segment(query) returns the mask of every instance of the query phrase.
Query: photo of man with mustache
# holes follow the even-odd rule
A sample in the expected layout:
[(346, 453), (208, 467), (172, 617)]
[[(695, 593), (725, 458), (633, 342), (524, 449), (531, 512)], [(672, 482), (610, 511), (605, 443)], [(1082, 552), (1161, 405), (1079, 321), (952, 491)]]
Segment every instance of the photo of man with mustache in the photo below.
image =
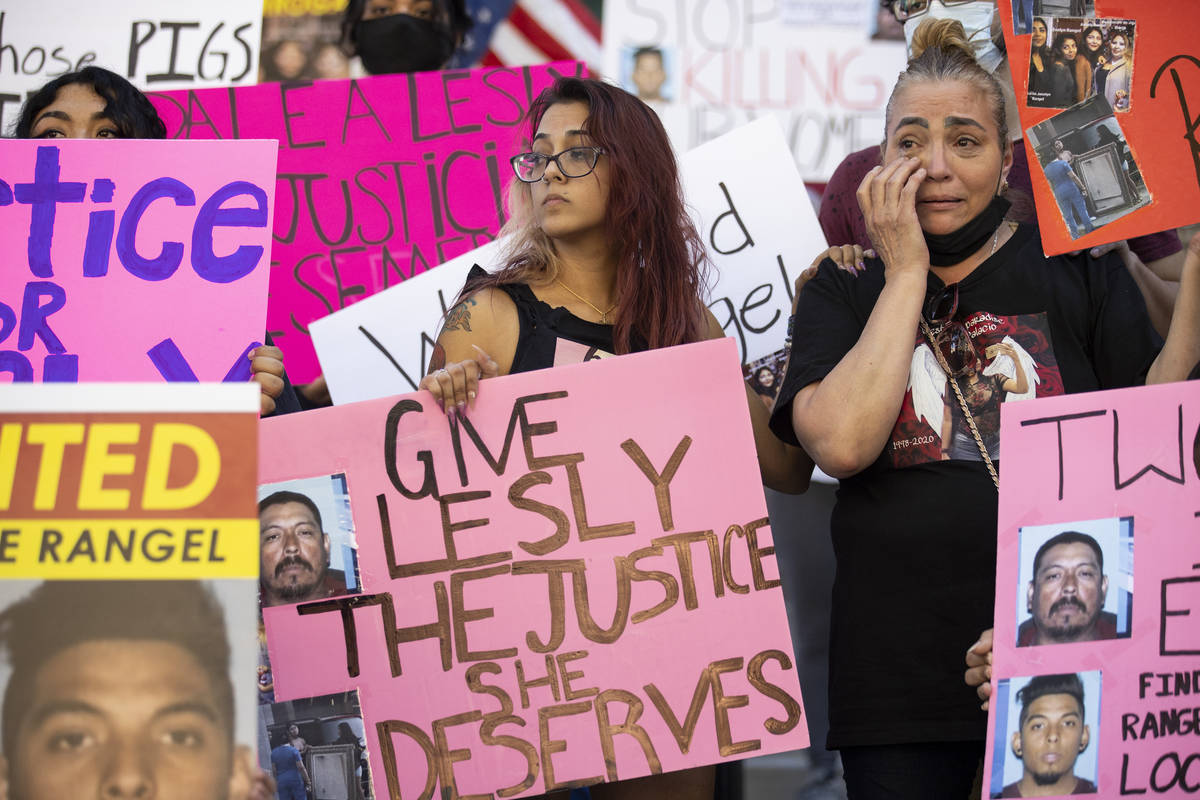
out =
[(348, 593), (344, 573), (330, 568), (331, 537), (324, 532), (320, 512), (316, 504), (307, 496), (293, 491), (277, 491), (259, 502), (260, 532), (260, 600), (263, 607), (304, 602)]
[(1019, 625), (1017, 647), (1114, 639), (1118, 637), (1117, 616), (1103, 610), (1108, 588), (1108, 578), (1104, 571), (1104, 556), (1098, 541), (1088, 534), (1068, 530), (1053, 536), (1040, 546), (1034, 558), (1032, 577), (1027, 588), (1027, 609), (1031, 617)]

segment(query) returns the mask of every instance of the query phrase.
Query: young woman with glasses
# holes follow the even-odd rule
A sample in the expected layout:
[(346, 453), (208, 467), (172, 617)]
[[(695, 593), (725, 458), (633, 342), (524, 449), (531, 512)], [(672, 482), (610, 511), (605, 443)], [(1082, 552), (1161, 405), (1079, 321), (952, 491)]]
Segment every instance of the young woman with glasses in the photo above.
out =
[(963, 684), (963, 654), (993, 619), (998, 477), (992, 441), (996, 402), (1183, 379), (1200, 357), (1200, 256), (1190, 253), (1167, 344), (1156, 338), (1133, 280), (1116, 254), (1046, 257), (1035, 226), (1005, 222), (1004, 181), (1013, 161), (1003, 91), (977, 60), (960, 22), (940, 18), (922, 23), (911, 40), (913, 56), (886, 105), (882, 161), (861, 182), (857, 198), (878, 257), (856, 276), (826, 261), (799, 297), (790, 363), (771, 421), (776, 433), (802, 446), (826, 473), (842, 479), (830, 525), (837, 559), (830, 647), (830, 746), (840, 750), (850, 800), (866, 798), (959, 798), (968, 796), (983, 754), (986, 722), (974, 693)]
[[(509, 188), (509, 247), (505, 264), (492, 274), (474, 270), (458, 304), (449, 311), (422, 387), (430, 390), (449, 414), (464, 412), (479, 390), (479, 379), (724, 336), (702, 299), (707, 262), (699, 235), (685, 210), (676, 162), (668, 138), (656, 114), (633, 95), (600, 81), (562, 78), (538, 97), (529, 112), (529, 150), (512, 158), (515, 177)], [(764, 483), (781, 491), (798, 492), (806, 489), (812, 465), (798, 448), (785, 446), (769, 433), (765, 407), (746, 387)]]

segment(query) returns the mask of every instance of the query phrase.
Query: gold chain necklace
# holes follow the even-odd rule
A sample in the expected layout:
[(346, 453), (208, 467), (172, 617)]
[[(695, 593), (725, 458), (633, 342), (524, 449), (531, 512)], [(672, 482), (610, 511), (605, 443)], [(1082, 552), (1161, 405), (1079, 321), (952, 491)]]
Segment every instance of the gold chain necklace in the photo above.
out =
[(573, 290), (558, 278), (554, 279), (560, 286), (600, 315), (600, 324), (608, 324), (607, 315), (617, 308), (617, 304), (615, 304), (606, 311), (603, 311), (585, 298)]

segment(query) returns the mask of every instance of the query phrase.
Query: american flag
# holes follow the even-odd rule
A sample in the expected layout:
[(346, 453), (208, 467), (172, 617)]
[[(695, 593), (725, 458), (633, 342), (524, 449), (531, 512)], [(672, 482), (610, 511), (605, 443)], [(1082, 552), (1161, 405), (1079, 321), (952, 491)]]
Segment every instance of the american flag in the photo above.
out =
[(578, 60), (586, 62), (593, 73), (600, 75), (601, 53), (599, 20), (578, 0), (467, 0), (467, 6), (475, 24), (455, 59), (455, 66), (463, 67), (478, 64), (485, 66), (527, 65), (559, 60)]

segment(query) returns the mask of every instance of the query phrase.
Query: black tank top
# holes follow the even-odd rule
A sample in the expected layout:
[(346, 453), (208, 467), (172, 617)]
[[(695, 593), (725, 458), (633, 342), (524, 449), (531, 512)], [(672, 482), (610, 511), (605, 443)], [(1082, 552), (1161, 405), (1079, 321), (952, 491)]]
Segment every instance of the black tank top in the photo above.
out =
[[(497, 287), (510, 297), (516, 307), (519, 321), (518, 339), (510, 373), (517, 373), (608, 357), (614, 354), (613, 326), (591, 322), (577, 317), (562, 307), (553, 307), (538, 298), (527, 284), (504, 284)], [(487, 274), (481, 267), (473, 266), (468, 276), (465, 290), (470, 291), (473, 283)], [(631, 343), (631, 349), (636, 352), (647, 349), (643, 340), (635, 334)]]

